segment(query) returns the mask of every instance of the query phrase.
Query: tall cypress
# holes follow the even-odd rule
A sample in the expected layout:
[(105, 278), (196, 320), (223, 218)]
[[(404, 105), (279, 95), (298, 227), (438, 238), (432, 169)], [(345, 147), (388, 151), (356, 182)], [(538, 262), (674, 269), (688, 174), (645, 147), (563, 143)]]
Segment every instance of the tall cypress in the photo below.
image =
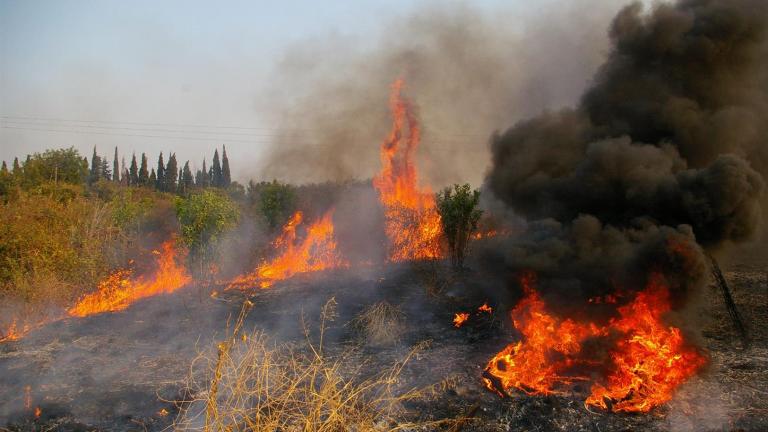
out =
[(218, 150), (216, 149), (214, 154), (212, 167), (211, 170), (211, 185), (215, 187), (222, 187), (222, 170), (219, 157)]
[(19, 164), (18, 157), (15, 157), (13, 163), (12, 170), (11, 172), (15, 179), (18, 180), (21, 178), (22, 174), (22, 170)]
[(174, 192), (176, 189), (176, 184), (178, 172), (177, 162), (176, 160), (175, 153), (171, 153), (169, 160), (164, 172), (164, 181), (163, 183), (165, 188), (164, 190), (168, 192)]
[(149, 182), (148, 163), (145, 153), (142, 153), (141, 160), (141, 166), (139, 172), (138, 179), (138, 183), (143, 186), (147, 186)]
[(153, 169), (152, 167), (149, 177), (149, 184), (156, 185), (157, 183), (157, 178), (154, 167)]
[(115, 149), (113, 163), (113, 182), (118, 183), (120, 182), (120, 169), (118, 159), (118, 149), (116, 146)]
[(156, 188), (161, 191), (165, 191), (165, 166), (162, 152), (161, 152), (158, 159), (158, 164), (156, 172), (157, 178), (155, 184)]
[(0, 173), (2, 176), (6, 176), (9, 175), (9, 171), (5, 160), (2, 161), (2, 165), (0, 168)]
[(96, 146), (94, 146), (91, 162), (91, 166), (88, 179), (88, 184), (92, 184), (96, 182), (99, 178), (101, 173), (101, 160), (96, 151)]
[(223, 146), (222, 163), (222, 186), (226, 188), (231, 184), (231, 179), (230, 168), (228, 159), (225, 146)]
[(104, 158), (100, 158), (100, 173), (99, 178), (102, 179), (109, 180), (112, 178), (112, 174), (109, 167), (108, 161)]
[(139, 183), (137, 162), (136, 158), (135, 153), (133, 153), (129, 173), (129, 186), (137, 186)]
[(180, 182), (183, 186), (183, 193), (188, 191), (194, 186), (194, 182), (191, 170), (189, 166), (189, 161), (186, 161), (182, 171), (181, 181)]
[(205, 188), (210, 186), (210, 179), (209, 174), (206, 167), (206, 161), (204, 157), (202, 168), (202, 176), (201, 174), (202, 182), (201, 187)]

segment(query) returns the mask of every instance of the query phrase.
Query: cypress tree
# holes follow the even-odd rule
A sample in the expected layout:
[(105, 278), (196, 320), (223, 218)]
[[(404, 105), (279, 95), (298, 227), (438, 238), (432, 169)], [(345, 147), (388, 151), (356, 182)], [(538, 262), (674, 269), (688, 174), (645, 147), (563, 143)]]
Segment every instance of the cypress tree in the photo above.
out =
[(171, 153), (168, 163), (165, 169), (164, 176), (165, 176), (164, 181), (165, 191), (170, 192), (175, 192), (178, 173), (177, 161), (176, 160), (175, 153)]
[(21, 178), (22, 174), (22, 170), (19, 164), (18, 157), (15, 157), (13, 163), (12, 172), (11, 172), (14, 177), (18, 180)]
[(228, 159), (225, 146), (223, 146), (222, 163), (222, 186), (225, 188), (229, 187), (231, 183), (231, 179), (230, 168)]
[(156, 188), (161, 191), (165, 191), (165, 166), (162, 152), (161, 152), (158, 159), (158, 164), (156, 172), (157, 178), (155, 184)]
[(138, 183), (143, 186), (148, 185), (149, 181), (148, 164), (146, 155), (142, 152), (141, 161), (141, 166), (139, 172), (138, 179)]
[(211, 185), (215, 187), (222, 187), (222, 169), (220, 163), (219, 156), (217, 148), (214, 154), (212, 167), (211, 170)]
[(88, 179), (88, 184), (92, 184), (96, 182), (99, 178), (101, 173), (101, 160), (96, 151), (96, 146), (94, 146), (91, 162), (91, 166)]
[(201, 176), (202, 180), (202, 187), (205, 188), (210, 186), (210, 179), (209, 174), (206, 168), (206, 160), (204, 159), (202, 168), (202, 172)]
[(102, 179), (110, 180), (112, 177), (111, 170), (110, 172), (108, 161), (104, 158), (100, 158), (101, 165), (100, 170), (100, 174), (99, 178)]
[(9, 173), (6, 162), (3, 159), (2, 164), (2, 165), (0, 168), (0, 175), (5, 176), (7, 176)]
[(154, 168), (152, 168), (149, 177), (149, 184), (157, 184), (157, 177)]
[(118, 183), (120, 182), (120, 170), (118, 160), (118, 150), (116, 146), (115, 149), (113, 163), (113, 182)]
[(183, 185), (183, 193), (188, 191), (194, 186), (194, 182), (191, 170), (189, 166), (189, 161), (186, 161), (182, 171), (181, 182), (179, 183)]
[(133, 153), (129, 173), (129, 185), (133, 186), (137, 186), (139, 183), (138, 172), (138, 168), (135, 153)]

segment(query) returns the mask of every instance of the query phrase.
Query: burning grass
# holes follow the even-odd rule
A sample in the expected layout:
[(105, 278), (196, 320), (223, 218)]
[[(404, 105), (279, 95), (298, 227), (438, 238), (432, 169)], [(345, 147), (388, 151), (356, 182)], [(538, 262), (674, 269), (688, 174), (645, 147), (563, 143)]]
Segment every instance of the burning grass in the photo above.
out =
[[(325, 349), (323, 342), (327, 323), (334, 318), (335, 301), (332, 299), (323, 307), (317, 342), (313, 342), (308, 330), (304, 344), (276, 344), (262, 332), (248, 333), (243, 329), (243, 322), (253, 303), (246, 301), (228, 339), (219, 343), (215, 354), (201, 355), (192, 365), (193, 370), (203, 365), (204, 379), (200, 381), (193, 378), (190, 384), (190, 393), (197, 396), (185, 402), (175, 424), (177, 430), (227, 430), (338, 431), (359, 430), (394, 431), (448, 424), (452, 421), (421, 421), (405, 408), (408, 402), (425, 397), (427, 390), (404, 388), (399, 379), (402, 370), (418, 350), (414, 349), (401, 360), (389, 368), (372, 373), (364, 362), (355, 361), (352, 350), (334, 354)], [(368, 317), (389, 316), (392, 310), (382, 305), (369, 311)]]

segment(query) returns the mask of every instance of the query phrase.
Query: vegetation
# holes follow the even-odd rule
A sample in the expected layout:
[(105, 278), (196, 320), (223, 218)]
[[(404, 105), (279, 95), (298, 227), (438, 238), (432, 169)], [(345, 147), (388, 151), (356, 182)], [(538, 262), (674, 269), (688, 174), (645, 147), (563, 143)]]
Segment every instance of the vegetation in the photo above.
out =
[(452, 187), (447, 187), (441, 192), (437, 193), (437, 205), (441, 220), (444, 235), (447, 241), (452, 265), (457, 269), (462, 269), (470, 237), (477, 228), (482, 212), (478, 207), (480, 192), (476, 190), (472, 190), (469, 184), (460, 185), (456, 184)]
[(204, 263), (216, 255), (218, 244), (224, 232), (235, 225), (239, 218), (239, 211), (234, 201), (224, 194), (211, 190), (205, 190), (183, 198), (176, 198), (175, 205), (176, 212), (180, 226), (181, 238), (190, 250), (190, 257), (199, 262), (201, 271)]
[(243, 329), (243, 322), (252, 304), (247, 300), (229, 337), (219, 344), (215, 353), (200, 355), (191, 370), (203, 369), (203, 376), (191, 377), (189, 394), (197, 395), (196, 399), (179, 404), (184, 407), (174, 426), (176, 430), (188, 430), (321, 431), (330, 432), (351, 430), (368, 431), (426, 430), (455, 425), (457, 420), (421, 421), (403, 408), (403, 404), (413, 401), (425, 400), (434, 393), (434, 389), (401, 389), (400, 374), (410, 360), (422, 347), (418, 346), (393, 366), (380, 371), (373, 371), (349, 350), (335, 354), (323, 346), (323, 339), (326, 323), (334, 318), (335, 301), (332, 299), (323, 307), (319, 331), (314, 340), (307, 328), (305, 342), (299, 345), (277, 345), (261, 332), (251, 334)]
[(248, 192), (252, 203), (258, 210), (265, 220), (266, 224), (271, 230), (275, 230), (282, 226), (290, 217), (294, 212), (296, 208), (296, 193), (293, 186), (273, 180), (272, 182), (258, 182), (260, 183), (249, 182)]

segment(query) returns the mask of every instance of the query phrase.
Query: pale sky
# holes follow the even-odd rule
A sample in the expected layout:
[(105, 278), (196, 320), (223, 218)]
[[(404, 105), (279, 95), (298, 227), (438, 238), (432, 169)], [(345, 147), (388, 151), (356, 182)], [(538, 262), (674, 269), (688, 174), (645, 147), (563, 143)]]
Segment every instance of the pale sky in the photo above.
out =
[[(244, 181), (256, 175), (249, 168), (277, 131), (267, 122), (260, 96), (282, 90), (269, 87), (277, 66), (290, 48), (315, 40), (337, 38), (348, 42), (350, 49), (374, 49), (384, 34), (387, 21), (412, 13), (424, 1), (400, 0), (328, 1), (174, 1), (0, 0), (0, 159), (8, 161), (36, 151), (73, 146), (90, 158), (93, 145), (111, 160), (115, 145), (128, 160), (132, 152), (147, 152), (154, 163), (159, 152), (175, 152), (181, 164), (188, 158), (196, 168), (204, 155), (209, 161), (215, 147), (226, 144), (236, 180)], [(510, 16), (511, 25), (542, 8), (557, 6), (557, 0), (540, 2), (485, 0), (464, 4), (488, 14), (502, 7)]]

